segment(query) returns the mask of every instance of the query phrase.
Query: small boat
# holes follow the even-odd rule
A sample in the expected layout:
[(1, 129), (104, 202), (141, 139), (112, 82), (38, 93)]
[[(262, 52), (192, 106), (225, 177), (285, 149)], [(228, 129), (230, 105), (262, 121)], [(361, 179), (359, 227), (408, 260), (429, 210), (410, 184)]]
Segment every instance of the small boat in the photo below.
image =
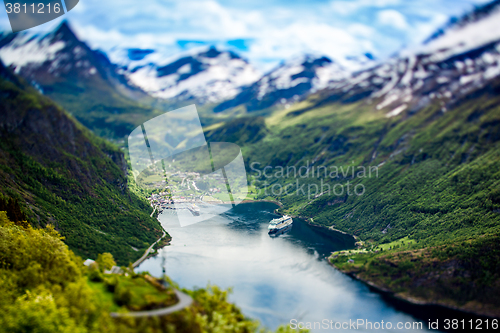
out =
[(271, 220), (269, 225), (268, 228), (268, 234), (271, 235), (277, 235), (285, 232), (291, 229), (293, 222), (292, 218), (289, 216), (285, 215), (280, 218), (278, 218)]

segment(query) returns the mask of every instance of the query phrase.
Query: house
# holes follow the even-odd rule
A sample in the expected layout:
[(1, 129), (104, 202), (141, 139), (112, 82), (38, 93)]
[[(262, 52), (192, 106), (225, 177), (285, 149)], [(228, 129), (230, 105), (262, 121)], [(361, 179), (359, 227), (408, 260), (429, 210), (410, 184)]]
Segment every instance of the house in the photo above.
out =
[(123, 274), (123, 270), (118, 266), (114, 266), (110, 269), (112, 270), (106, 270), (105, 269), (104, 274)]
[(348, 261), (346, 262), (350, 263), (354, 263), (354, 260), (352, 259), (348, 259)]
[(91, 259), (86, 259), (83, 264), (88, 267), (94, 263), (95, 261)]

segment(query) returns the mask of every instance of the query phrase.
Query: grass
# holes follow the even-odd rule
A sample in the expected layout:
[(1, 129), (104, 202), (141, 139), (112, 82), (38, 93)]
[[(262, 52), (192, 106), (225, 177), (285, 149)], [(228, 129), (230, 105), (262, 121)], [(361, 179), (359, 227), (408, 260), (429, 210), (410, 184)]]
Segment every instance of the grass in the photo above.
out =
[(375, 250), (386, 250), (398, 248), (413, 244), (416, 244), (415, 240), (409, 239), (407, 235), (406, 237), (393, 241), (389, 243), (382, 244), (378, 244), (372, 249)]
[(95, 292), (95, 294), (98, 299), (104, 306), (107, 310), (111, 312), (115, 312), (119, 310), (121, 307), (117, 305), (114, 301), (114, 294), (111, 292), (107, 290), (107, 288), (103, 282), (93, 282), (87, 279), (87, 283), (91, 289)]
[[(147, 281), (140, 275), (135, 277), (120, 275), (104, 275), (104, 282), (95, 282), (87, 280), (88, 285), (95, 291), (99, 299), (106, 307), (111, 312), (116, 312), (123, 308), (123, 306), (118, 305), (115, 300), (116, 288), (120, 288), (131, 291), (131, 297), (129, 302), (124, 307), (130, 310), (137, 311), (153, 308), (167, 307), (177, 303), (177, 298), (171, 289), (164, 290), (160, 290)], [(106, 280), (111, 278), (115, 278), (119, 287), (115, 287), (115, 292), (110, 291), (106, 283)]]
[(335, 257), (340, 256), (348, 258), (356, 256), (357, 260), (356, 262), (360, 261), (366, 263), (366, 256), (357, 256), (355, 255), (362, 254), (372, 254), (376, 253), (380, 251), (401, 250), (412, 248), (412, 245), (416, 245), (418, 243), (414, 240), (407, 237), (401, 238), (389, 243), (379, 244), (372, 244), (372, 242), (365, 243), (361, 242), (361, 247), (357, 249), (347, 250), (343, 250), (332, 252), (331, 258)]
[(172, 291), (168, 292), (161, 292), (147, 281), (142, 278), (133, 278), (121, 277), (119, 281), (120, 285), (125, 288), (133, 291), (130, 308), (143, 308), (151, 304), (164, 304), (165, 307), (176, 303), (176, 297), (172, 295)]

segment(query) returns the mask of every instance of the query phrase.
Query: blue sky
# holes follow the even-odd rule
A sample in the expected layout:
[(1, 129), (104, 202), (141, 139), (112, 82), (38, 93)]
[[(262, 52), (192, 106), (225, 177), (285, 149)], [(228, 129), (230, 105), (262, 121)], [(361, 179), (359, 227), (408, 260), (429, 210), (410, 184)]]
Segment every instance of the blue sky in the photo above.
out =
[[(205, 45), (218, 45), (222, 47), (236, 49), (258, 67), (266, 69), (282, 60), (307, 52), (321, 54), (338, 59), (370, 52), (379, 58), (385, 58), (404, 47), (418, 44), (446, 22), (450, 17), (459, 15), (486, 1), (482, 0), (313, 0), (306, 1), (292, 0), (255, 0), (251, 1), (203, 0), (187, 0), (179, 1), (157, 0), (140, 1), (134, 0), (80, 0), (79, 4), (62, 18), (69, 20), (79, 36), (94, 47), (109, 51), (115, 48), (131, 47), (161, 49), (163, 54), (172, 55), (188, 49)], [(56, 20), (33, 29), (37, 31), (48, 31), (61, 21)], [(0, 17), (0, 27), (4, 30), (10, 30), (6, 14), (3, 10)]]

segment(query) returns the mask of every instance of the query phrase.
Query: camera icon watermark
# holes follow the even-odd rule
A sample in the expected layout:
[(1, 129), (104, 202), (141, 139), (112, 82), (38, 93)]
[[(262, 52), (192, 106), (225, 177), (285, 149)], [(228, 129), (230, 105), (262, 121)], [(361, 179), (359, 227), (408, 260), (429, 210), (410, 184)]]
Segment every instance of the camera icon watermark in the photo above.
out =
[(138, 185), (156, 192), (151, 199), (156, 209), (162, 211), (166, 210), (176, 214), (181, 227), (204, 221), (227, 211), (244, 200), (248, 193), (247, 176), (241, 151), (238, 145), (226, 142), (215, 142), (207, 143), (195, 105), (191, 105), (158, 116), (146, 122), (134, 129), (128, 137), (128, 147), (133, 175)]

